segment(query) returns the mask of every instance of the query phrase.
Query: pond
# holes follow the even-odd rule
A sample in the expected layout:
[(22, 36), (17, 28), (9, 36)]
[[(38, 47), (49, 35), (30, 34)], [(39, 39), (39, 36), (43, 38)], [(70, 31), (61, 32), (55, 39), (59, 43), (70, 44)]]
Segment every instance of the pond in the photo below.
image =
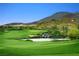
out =
[[(30, 39), (28, 40), (36, 41), (49, 41), (60, 40), (71, 40), (67, 38), (64, 38), (57, 39), (49, 38), (32, 38), (34, 39)], [(27, 40), (28, 39), (21, 39), (23, 40)]]

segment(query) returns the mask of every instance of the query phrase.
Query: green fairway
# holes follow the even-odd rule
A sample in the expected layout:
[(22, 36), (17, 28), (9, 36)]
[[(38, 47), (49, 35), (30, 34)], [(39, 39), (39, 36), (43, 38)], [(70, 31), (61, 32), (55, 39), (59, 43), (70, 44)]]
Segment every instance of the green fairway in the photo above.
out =
[(46, 30), (11, 30), (13, 31), (8, 31), (4, 33), (4, 38), (12, 39), (16, 38), (14, 39), (19, 38), (26, 38), (28, 35), (33, 34), (33, 35), (38, 34), (44, 32), (46, 32)]
[(1, 35), (0, 42), (0, 55), (5, 56), (5, 55), (10, 56), (48, 56), (59, 55), (57, 56), (64, 55), (69, 55), (67, 56), (72, 55), (79, 55), (79, 40), (75, 40), (61, 41), (55, 41), (45, 42), (47, 41), (43, 42), (35, 42), (20, 40), (15, 39), (17, 38), (21, 38), (25, 37), (30, 34), (37, 34), (41, 32), (41, 33), (45, 31), (46, 30), (22, 30), (20, 31), (9, 31), (4, 33), (2, 37)]
[(79, 45), (78, 41), (63, 41), (49, 42), (31, 42), (19, 40), (5, 40), (4, 47), (4, 48), (0, 50), (3, 52), (0, 52), (0, 55), (12, 55), (17, 56), (15, 55), (19, 56), (23, 55), (21, 56), (29, 56), (36, 55), (34, 56), (40, 55), (38, 56), (42, 55), (40, 56), (47, 55), (51, 55), (49, 56), (54, 55), (79, 55)]

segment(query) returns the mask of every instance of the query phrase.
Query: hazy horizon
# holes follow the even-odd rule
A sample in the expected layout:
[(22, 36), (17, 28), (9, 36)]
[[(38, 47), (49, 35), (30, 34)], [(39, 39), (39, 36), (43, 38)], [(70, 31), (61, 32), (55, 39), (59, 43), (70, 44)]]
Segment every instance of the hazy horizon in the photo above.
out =
[(37, 21), (48, 16), (52, 15), (57, 12), (79, 12), (79, 7), (78, 9), (79, 4), (77, 3), (0, 3), (0, 16), (1, 22), (0, 20), (0, 25), (10, 23), (16, 22), (20, 23), (18, 22), (23, 23), (28, 23), (32, 22)]

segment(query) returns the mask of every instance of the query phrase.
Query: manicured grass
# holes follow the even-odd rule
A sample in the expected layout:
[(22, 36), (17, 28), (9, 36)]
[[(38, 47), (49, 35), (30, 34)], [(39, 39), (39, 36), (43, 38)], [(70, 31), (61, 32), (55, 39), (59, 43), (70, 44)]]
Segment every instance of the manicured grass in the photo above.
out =
[(11, 39), (13, 40), (5, 40), (4, 47), (5, 48), (1, 50), (4, 51), (0, 53), (0, 55), (12, 55), (17, 56), (15, 55), (20, 56), (35, 56), (33, 55), (38, 56), (36, 55), (40, 56), (41, 54), (41, 56), (45, 55), (49, 56), (56, 55), (79, 55), (79, 45), (78, 40), (68, 41), (62, 41), (48, 42), (32, 42), (19, 40), (15, 40)]
[(9, 31), (4, 33), (4, 38), (9, 38), (7, 39), (12, 38), (19, 38), (27, 36), (27, 31), (23, 30), (24, 31), (19, 31), (21, 30), (16, 31), (12, 30), (14, 31)]
[(46, 30), (26, 30), (16, 31), (12, 30), (14, 31), (9, 31), (4, 33), (0, 38), (0, 55), (5, 56), (3, 55), (12, 56), (45, 56), (60, 55), (79, 55), (79, 40), (75, 40), (65, 41), (59, 41), (45, 42), (34, 42), (28, 41), (18, 40), (14, 38), (21, 38), (25, 37), (30, 34), (37, 34), (41, 32), (44, 32)]
[(44, 32), (46, 32), (46, 30), (11, 30), (13, 31), (9, 31), (4, 33), (4, 37), (9, 39), (9, 38), (13, 39), (11, 38), (25, 38), (29, 35), (31, 34), (35, 35), (33, 34), (38, 34)]

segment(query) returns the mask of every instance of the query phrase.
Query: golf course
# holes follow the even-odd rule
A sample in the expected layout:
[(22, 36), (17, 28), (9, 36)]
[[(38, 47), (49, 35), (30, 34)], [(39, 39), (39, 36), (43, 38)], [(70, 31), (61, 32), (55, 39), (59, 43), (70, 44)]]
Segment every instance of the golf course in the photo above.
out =
[[(71, 55), (69, 56), (73, 55), (76, 56), (74, 55), (79, 55), (79, 40), (65, 40), (57, 41), (59, 40), (51, 41), (45, 41), (41, 42), (43, 41), (39, 42), (41, 41), (35, 42), (28, 40), (30, 41), (18, 39), (15, 38), (24, 37), (28, 34), (26, 34), (27, 32), (25, 34), (25, 30), (22, 31), (9, 31), (4, 33), (2, 37), (3, 38), (0, 38), (1, 41), (2, 39), (2, 43), (0, 43), (1, 47), (0, 48), (0, 55), (3, 56), (59, 56), (64, 55), (62, 56), (67, 56)], [(30, 30), (29, 29), (30, 33), (33, 33), (34, 31), (33, 29), (32, 31)], [(38, 30), (37, 32), (39, 32)]]
[(6, 3), (2, 3), (4, 4), (0, 4), (1, 9), (0, 12), (1, 12), (0, 17), (0, 56), (79, 56), (79, 8), (76, 6), (79, 6), (79, 4), (71, 3), (73, 4), (57, 3), (56, 4), (50, 3), (23, 3), (25, 4), (21, 3), (10, 3), (12, 4)]

